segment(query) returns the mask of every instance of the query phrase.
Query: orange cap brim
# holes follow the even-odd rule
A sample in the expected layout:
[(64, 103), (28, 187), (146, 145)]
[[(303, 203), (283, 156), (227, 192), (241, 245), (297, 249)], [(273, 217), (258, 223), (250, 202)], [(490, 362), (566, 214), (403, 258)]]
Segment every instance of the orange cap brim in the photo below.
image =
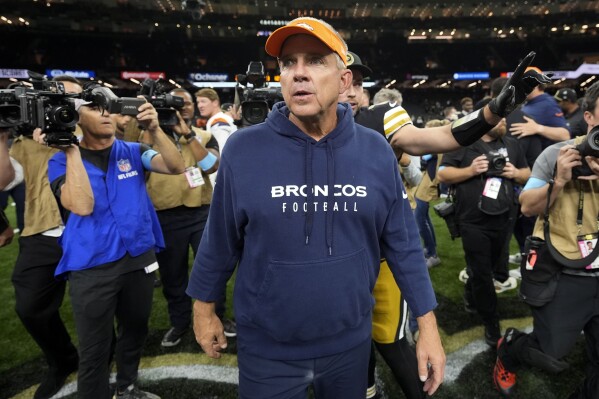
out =
[(345, 65), (347, 65), (347, 53), (343, 43), (336, 34), (327, 27), (313, 20), (307, 21), (299, 21), (297, 25), (288, 25), (275, 30), (269, 37), (266, 42), (265, 49), (268, 54), (274, 57), (280, 57), (282, 47), (286, 39), (293, 35), (300, 34), (307, 34), (313, 36), (319, 40), (334, 52), (338, 54)]

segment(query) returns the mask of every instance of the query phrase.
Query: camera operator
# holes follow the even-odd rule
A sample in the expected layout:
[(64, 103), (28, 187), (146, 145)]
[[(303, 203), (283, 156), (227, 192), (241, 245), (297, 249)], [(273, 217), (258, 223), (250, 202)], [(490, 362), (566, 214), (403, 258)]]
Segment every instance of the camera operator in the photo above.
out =
[(0, 128), (0, 190), (4, 190), (15, 178), (15, 171), (12, 165), (9, 154), (8, 141), (8, 137), (10, 133), (9, 129)]
[[(174, 89), (169, 94), (184, 98), (184, 106), (177, 115), (178, 124), (170, 128), (164, 128), (168, 138), (177, 148), (183, 157), (186, 169), (184, 174), (174, 176), (157, 174), (150, 174), (146, 184), (149, 195), (155, 208), (164, 234), (165, 250), (157, 254), (164, 295), (167, 300), (170, 323), (171, 327), (164, 336), (161, 343), (162, 347), (172, 347), (179, 344), (183, 335), (189, 331), (192, 310), (191, 299), (185, 292), (188, 283), (189, 257), (189, 246), (196, 254), (208, 216), (212, 194), (212, 185), (208, 176), (218, 170), (219, 154), (217, 140), (207, 131), (192, 126), (194, 111), (193, 97), (186, 89)], [(140, 138), (141, 142), (152, 145), (152, 137), (144, 132)], [(224, 298), (219, 304), (219, 316), (224, 316)], [(228, 336), (235, 330), (229, 325), (226, 329)]]
[[(599, 81), (589, 87), (583, 100), (584, 118), (588, 126), (587, 135), (553, 145), (544, 150), (535, 163), (532, 174), (520, 197), (522, 212), (527, 215), (538, 215), (533, 234), (527, 241), (527, 253), (521, 264), (522, 279), (521, 296), (531, 307), (534, 325), (533, 333), (526, 334), (509, 327), (498, 345), (498, 355), (494, 371), (494, 379), (497, 390), (508, 396), (514, 389), (517, 368), (522, 365), (534, 366), (553, 373), (561, 371), (569, 365), (561, 359), (570, 352), (583, 330), (589, 360), (586, 377), (569, 399), (596, 398), (599, 387), (599, 303), (596, 298), (599, 287), (598, 260), (584, 259), (589, 255), (587, 240), (597, 245), (597, 217), (599, 210), (599, 161), (596, 142), (599, 131)], [(552, 242), (553, 254), (549, 247)]]
[[(49, 162), (48, 175), (55, 196), (64, 209), (66, 224), (61, 241), (63, 253), (55, 273), (59, 279), (69, 278), (70, 294), (79, 341), (78, 398), (109, 398), (109, 363), (115, 316), (117, 321), (116, 354), (117, 373), (115, 398), (159, 398), (155, 395), (141, 391), (135, 385), (141, 353), (147, 333), (153, 293), (154, 272), (158, 267), (154, 251), (164, 247), (160, 226), (145, 187), (144, 170), (177, 175), (184, 171), (183, 161), (180, 154), (159, 127), (157, 112), (151, 104), (145, 103), (138, 108), (137, 121), (152, 137), (161, 154), (142, 144), (124, 142), (115, 138), (115, 129), (106, 111), (99, 106), (82, 100), (75, 100), (83, 135), (80, 145), (62, 146)], [(37, 129), (33, 137), (39, 142), (44, 142), (45, 135)]]
[(499, 258), (504, 244), (511, 232), (512, 220), (516, 214), (517, 202), (514, 186), (527, 181), (530, 172), (523, 154), (516, 140), (510, 137), (504, 137), (507, 130), (504, 119), (498, 125), (483, 136), (480, 140), (469, 146), (444, 155), (437, 175), (440, 182), (456, 185), (456, 212), (460, 229), (469, 279), (466, 283), (464, 298), (467, 309), (474, 307), (481, 318), (485, 327), (485, 341), (491, 346), (495, 346), (500, 336), (499, 317), (497, 313), (497, 300), (493, 278), (493, 267), (495, 259)]

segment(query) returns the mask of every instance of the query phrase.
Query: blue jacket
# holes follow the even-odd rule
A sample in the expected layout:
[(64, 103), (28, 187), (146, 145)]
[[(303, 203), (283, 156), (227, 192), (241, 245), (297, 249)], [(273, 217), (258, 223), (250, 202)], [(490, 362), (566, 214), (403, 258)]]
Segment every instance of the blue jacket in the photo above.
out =
[[(526, 102), (522, 108), (522, 112), (534, 120), (538, 124), (551, 127), (562, 127), (568, 130), (567, 122), (561, 109), (553, 97), (546, 93), (543, 93)], [(542, 144), (544, 148), (555, 143), (555, 142), (545, 137), (541, 137)]]
[(400, 178), (397, 161), (390, 146), (379, 133), (354, 123), (351, 108), (345, 103), (337, 108), (338, 126), (318, 142), (308, 136), (288, 119), (289, 111), (283, 103), (277, 103), (264, 123), (243, 129), (231, 135), (222, 156), (209, 217), (194, 265), (187, 292), (192, 297), (208, 302), (217, 300), (238, 263), (234, 297), (239, 349), (262, 357), (286, 360), (314, 358), (339, 353), (354, 347), (371, 336), (372, 291), (379, 271), (380, 257), (386, 257), (405, 298), (417, 316), (427, 313), (437, 305), (424, 259), (417, 228)]
[[(71, 213), (68, 219), (60, 242), (63, 248), (63, 255), (54, 275), (59, 276), (67, 272), (90, 268), (121, 259), (127, 252), (134, 257), (142, 254), (153, 248), (158, 251), (164, 247), (164, 241), (157, 217), (145, 187), (144, 171), (139, 144), (115, 140), (111, 150), (108, 169), (106, 173), (84, 159), (83, 163), (89, 177), (94, 197), (94, 208), (90, 216), (81, 216)], [(62, 151), (50, 158), (48, 175), (51, 182), (57, 178), (66, 175), (66, 158)]]

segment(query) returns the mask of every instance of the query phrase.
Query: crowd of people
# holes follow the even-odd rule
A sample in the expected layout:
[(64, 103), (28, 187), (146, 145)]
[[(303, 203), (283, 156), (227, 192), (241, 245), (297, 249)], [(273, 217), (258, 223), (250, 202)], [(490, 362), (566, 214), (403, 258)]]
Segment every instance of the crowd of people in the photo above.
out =
[[(518, 367), (529, 364), (555, 373), (567, 367), (563, 359), (584, 330), (590, 361), (587, 376), (571, 398), (594, 398), (599, 389), (599, 307), (595, 298), (599, 285), (597, 233), (599, 156), (599, 82), (591, 86), (579, 106), (575, 92), (561, 88), (553, 97), (543, 91), (551, 80), (532, 64), (534, 52), (523, 58), (511, 77), (494, 80), (490, 96), (476, 103), (469, 97), (420, 129), (403, 107), (400, 92), (382, 88), (370, 102), (362, 80), (375, 74), (327, 22), (303, 16), (274, 31), (266, 43), (266, 52), (278, 60), (283, 101), (275, 104), (264, 122), (238, 130), (239, 106), (222, 103), (213, 88), (192, 93), (180, 88), (169, 93), (184, 99), (174, 124), (161, 124), (155, 106), (145, 101), (134, 117), (110, 113), (97, 103), (76, 98), (78, 144), (47, 146), (46, 133), (39, 128), (8, 143), (9, 128), (0, 130), (0, 189), (11, 190), (24, 179), (24, 221), (19, 236), (19, 253), (12, 277), (18, 317), (44, 354), (49, 370), (34, 394), (36, 399), (53, 397), (76, 370), (78, 398), (160, 398), (137, 385), (138, 368), (148, 329), (157, 270), (160, 274), (170, 325), (160, 344), (166, 348), (176, 347), (192, 326), (197, 341), (208, 357), (219, 358), (230, 337), (237, 337), (240, 398), (305, 398), (311, 386), (316, 398), (376, 398), (376, 350), (381, 354), (407, 398), (423, 398), (438, 391), (445, 374), (445, 357), (434, 313), (437, 303), (427, 269), (441, 264), (428, 204), (449, 186), (465, 256), (464, 312), (477, 314), (484, 327), (484, 340), (498, 355), (492, 379), (504, 396), (513, 393)], [(510, 327), (502, 335), (496, 293), (516, 287), (516, 278), (522, 278), (521, 296), (531, 307), (535, 330), (528, 335)], [(68, 282), (78, 341), (76, 349), (59, 313)], [(235, 270), (234, 321), (225, 318), (226, 285)], [(13, 232), (5, 217), (0, 218), (0, 247), (11, 242)], [(84, 86), (74, 78), (58, 77), (68, 93), (81, 94)], [(521, 250), (510, 257), (509, 248), (513, 233)], [(108, 384), (113, 359), (117, 369), (115, 386)], [(521, 261), (518, 269), (508, 270), (509, 259)], [(188, 260), (190, 248), (195, 258), (190, 276)], [(206, 123), (196, 126), (196, 110)]]

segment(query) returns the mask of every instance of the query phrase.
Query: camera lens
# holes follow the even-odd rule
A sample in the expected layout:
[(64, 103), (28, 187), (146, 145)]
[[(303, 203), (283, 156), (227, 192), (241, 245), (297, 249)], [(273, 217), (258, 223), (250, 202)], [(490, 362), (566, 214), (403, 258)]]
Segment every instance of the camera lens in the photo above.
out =
[(495, 169), (499, 170), (503, 170), (506, 164), (506, 159), (503, 157), (498, 157), (493, 160), (493, 165)]
[(61, 127), (71, 127), (75, 126), (79, 118), (78, 114), (74, 108), (68, 106), (60, 105), (62, 106), (53, 107), (48, 111), (47, 116), (50, 122), (55, 124)]

